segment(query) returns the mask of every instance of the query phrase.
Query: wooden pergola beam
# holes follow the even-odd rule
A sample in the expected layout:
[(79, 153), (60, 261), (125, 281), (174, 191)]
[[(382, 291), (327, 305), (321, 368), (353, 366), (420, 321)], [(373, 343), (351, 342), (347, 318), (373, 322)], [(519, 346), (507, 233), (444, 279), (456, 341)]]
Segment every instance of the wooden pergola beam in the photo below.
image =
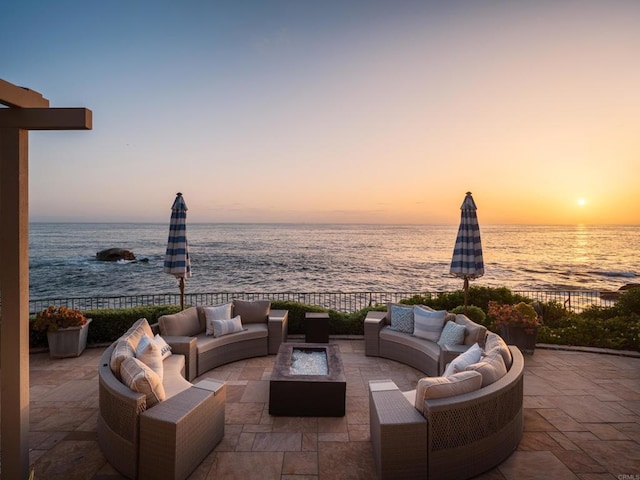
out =
[(6, 108), (0, 110), (0, 128), (20, 128), (28, 130), (79, 130), (92, 128), (92, 112), (85, 108)]
[(2, 104), (10, 107), (33, 108), (45, 108), (49, 106), (49, 100), (43, 97), (40, 93), (30, 89), (14, 85), (4, 80), (0, 79), (0, 104)]

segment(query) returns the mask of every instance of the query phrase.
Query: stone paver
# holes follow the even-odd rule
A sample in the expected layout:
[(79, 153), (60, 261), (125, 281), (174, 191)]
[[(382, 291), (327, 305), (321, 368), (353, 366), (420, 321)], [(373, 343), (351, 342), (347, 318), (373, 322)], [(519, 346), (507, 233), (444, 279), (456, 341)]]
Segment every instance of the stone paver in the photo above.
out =
[[(640, 478), (640, 358), (538, 348), (534, 355), (525, 356), (525, 383), (524, 390), (525, 424), (523, 438), (517, 450), (499, 466), (479, 477), (483, 480), (560, 479), (600, 480)], [(360, 340), (336, 340), (341, 349), (347, 382), (347, 414), (342, 418), (274, 417), (268, 414), (268, 382), (275, 356), (245, 360), (211, 370), (204, 377), (227, 381), (225, 438), (191, 475), (190, 480), (221, 479), (365, 479), (376, 478), (368, 423), (368, 380), (391, 378), (403, 389), (412, 389), (422, 374), (413, 368), (388, 360), (364, 356), (364, 342)], [(102, 349), (89, 347), (80, 358), (50, 360), (47, 353), (30, 354), (30, 460), (35, 466), (36, 478), (113, 480), (121, 478), (103, 457), (97, 444), (96, 427), (98, 397), (97, 368)]]

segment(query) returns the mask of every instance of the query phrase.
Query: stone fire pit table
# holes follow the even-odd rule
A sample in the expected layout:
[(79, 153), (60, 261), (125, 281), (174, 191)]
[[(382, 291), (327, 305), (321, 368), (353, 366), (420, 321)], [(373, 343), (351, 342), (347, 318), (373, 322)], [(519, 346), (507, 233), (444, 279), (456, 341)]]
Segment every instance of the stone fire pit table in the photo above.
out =
[[(277, 416), (298, 416), (339, 417), (345, 415), (346, 380), (342, 364), (339, 347), (335, 344), (299, 343), (282, 343), (279, 348), (274, 367), (271, 375), (269, 397), (269, 414)], [(326, 372), (296, 373), (292, 368), (294, 350), (306, 352), (319, 352), (321, 356), (326, 356)]]

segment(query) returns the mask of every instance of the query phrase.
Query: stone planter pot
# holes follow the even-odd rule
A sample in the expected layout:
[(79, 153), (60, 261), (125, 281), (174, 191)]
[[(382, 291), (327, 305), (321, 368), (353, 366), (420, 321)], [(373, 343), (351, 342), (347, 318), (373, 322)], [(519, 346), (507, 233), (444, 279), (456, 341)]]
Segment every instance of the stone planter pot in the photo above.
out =
[(86, 347), (89, 325), (93, 319), (88, 319), (85, 325), (78, 327), (61, 328), (56, 331), (47, 331), (47, 338), (51, 358), (61, 358), (76, 357), (80, 356)]
[(534, 353), (537, 337), (538, 327), (524, 327), (516, 325), (500, 325), (500, 334), (507, 344), (517, 346), (523, 353), (532, 354)]

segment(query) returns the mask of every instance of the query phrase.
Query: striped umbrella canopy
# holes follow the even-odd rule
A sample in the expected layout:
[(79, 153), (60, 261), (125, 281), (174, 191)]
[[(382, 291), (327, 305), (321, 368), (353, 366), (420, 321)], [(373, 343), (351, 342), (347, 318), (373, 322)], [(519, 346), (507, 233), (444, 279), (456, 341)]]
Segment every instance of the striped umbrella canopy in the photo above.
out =
[(461, 220), (454, 248), (450, 270), (451, 275), (464, 279), (465, 307), (465, 311), (468, 303), (468, 298), (469, 280), (477, 278), (484, 274), (484, 267), (480, 231), (476, 212), (477, 208), (472, 196), (471, 192), (467, 192), (461, 207)]
[(187, 207), (181, 193), (177, 193), (172, 209), (167, 247), (166, 252), (164, 266), (164, 272), (174, 275), (180, 282), (181, 304), (181, 308), (184, 309), (184, 296), (185, 278), (192, 277), (186, 232), (186, 217)]

